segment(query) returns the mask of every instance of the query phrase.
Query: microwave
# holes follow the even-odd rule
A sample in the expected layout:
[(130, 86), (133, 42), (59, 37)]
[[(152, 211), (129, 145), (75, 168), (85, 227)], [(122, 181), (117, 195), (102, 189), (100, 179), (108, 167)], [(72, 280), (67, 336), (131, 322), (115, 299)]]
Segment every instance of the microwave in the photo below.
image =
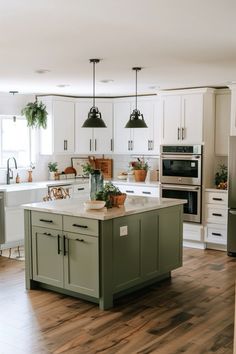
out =
[(170, 150), (167, 146), (161, 146), (160, 169), (160, 182), (163, 183), (179, 184), (188, 185), (196, 185), (200, 186), (202, 183), (202, 164), (201, 145), (195, 146), (188, 146), (188, 150), (186, 146), (171, 146)]

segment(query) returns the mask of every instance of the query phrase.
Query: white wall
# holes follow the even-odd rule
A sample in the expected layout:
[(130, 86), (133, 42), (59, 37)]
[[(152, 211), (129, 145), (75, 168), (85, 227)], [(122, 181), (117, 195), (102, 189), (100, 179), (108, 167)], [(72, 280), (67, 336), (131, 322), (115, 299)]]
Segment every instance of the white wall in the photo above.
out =
[(19, 94), (11, 95), (13, 94), (0, 93), (0, 115), (21, 115), (21, 109), (29, 102), (34, 102), (35, 100), (35, 95), (29, 95)]

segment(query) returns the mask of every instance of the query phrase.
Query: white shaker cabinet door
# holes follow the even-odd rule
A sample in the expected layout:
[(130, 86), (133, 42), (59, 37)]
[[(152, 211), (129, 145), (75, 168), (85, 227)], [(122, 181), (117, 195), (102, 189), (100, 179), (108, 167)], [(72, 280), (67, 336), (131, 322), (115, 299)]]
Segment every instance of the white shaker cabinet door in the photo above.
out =
[(203, 94), (190, 94), (188, 95), (182, 95), (182, 111), (181, 130), (180, 134), (181, 136), (181, 140), (183, 144), (201, 144), (203, 141)]
[[(142, 154), (151, 154), (154, 148), (154, 103), (150, 101), (138, 101), (138, 109), (143, 116), (145, 121), (147, 125), (147, 128), (134, 128), (133, 131), (133, 153)], [(133, 103), (132, 107), (132, 111), (135, 107)]]
[(76, 103), (75, 116), (75, 129), (76, 153), (85, 154), (110, 154), (113, 150), (113, 119), (112, 102), (103, 102), (96, 99), (96, 105), (106, 125), (106, 128), (83, 128), (82, 126), (84, 122), (87, 118), (90, 110), (92, 106), (92, 101), (90, 98), (89, 100), (78, 102)]
[(161, 144), (179, 144), (181, 141), (181, 95), (174, 95), (172, 96), (162, 96), (160, 102), (161, 129)]
[(56, 153), (74, 153), (74, 102), (64, 101), (53, 101), (53, 113), (54, 121), (53, 119), (54, 125), (53, 129), (54, 151)]
[(132, 130), (130, 129), (125, 128), (125, 126), (129, 119), (131, 112), (131, 103), (126, 101), (127, 102), (115, 102), (114, 105), (114, 152), (117, 154), (128, 154), (132, 153), (133, 142), (132, 135)]
[(86, 100), (88, 101), (78, 102), (76, 103), (75, 110), (75, 149), (76, 153), (83, 154), (88, 154), (92, 152), (94, 147), (93, 146), (93, 128), (82, 128), (83, 123), (87, 119), (89, 110), (92, 106), (92, 101), (90, 100)]
[(24, 237), (24, 210), (18, 206), (19, 207), (5, 207), (5, 243), (9, 243), (13, 242), (22, 241), (23, 243)]
[(112, 153), (113, 149), (113, 113), (112, 102), (99, 102), (99, 99), (96, 104), (98, 108), (102, 115), (102, 118), (106, 125), (106, 128), (94, 128), (94, 143), (93, 145), (95, 154), (108, 154)]

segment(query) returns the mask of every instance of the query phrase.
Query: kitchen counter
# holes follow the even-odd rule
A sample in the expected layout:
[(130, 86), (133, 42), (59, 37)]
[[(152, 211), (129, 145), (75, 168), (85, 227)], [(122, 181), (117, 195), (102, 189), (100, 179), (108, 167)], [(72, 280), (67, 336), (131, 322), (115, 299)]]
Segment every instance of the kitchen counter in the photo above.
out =
[(109, 208), (111, 209), (104, 208), (100, 210), (85, 210), (84, 207), (83, 202), (89, 199), (89, 195), (85, 198), (75, 199), (66, 199), (46, 202), (38, 203), (27, 204), (22, 206), (24, 209), (56, 214), (59, 214), (92, 219), (99, 220), (107, 220), (130, 215), (144, 212), (154, 210), (185, 204), (186, 201), (181, 199), (181, 200), (176, 199), (139, 197), (128, 197), (126, 201), (124, 206)]
[(79, 179), (74, 178), (74, 179), (57, 180), (53, 180), (34, 182), (17, 183), (7, 184), (0, 184), (0, 192), (11, 192), (25, 190), (30, 190), (37, 189), (46, 188), (53, 185), (54, 186), (61, 185), (82, 184), (86, 184), (88, 183), (88, 179)]
[(229, 191), (227, 190), (220, 189), (214, 188), (205, 188), (205, 191), (208, 192), (215, 192), (219, 193), (218, 192), (222, 193), (226, 193)]
[(123, 295), (170, 277), (172, 270), (182, 266), (183, 207), (184, 201), (133, 196), (128, 197), (123, 207), (93, 211), (84, 211), (83, 202), (75, 199), (59, 200), (51, 202), (29, 204), (24, 206), (25, 222), (26, 289), (41, 287), (94, 302), (99, 303), (100, 309), (108, 309), (112, 307), (114, 298), (118, 298)]
[(142, 182), (131, 181), (116, 179), (114, 179), (113, 178), (112, 183), (120, 184), (121, 185), (129, 185), (140, 186), (145, 187), (143, 186), (150, 187), (158, 187), (160, 186), (160, 182), (158, 181)]

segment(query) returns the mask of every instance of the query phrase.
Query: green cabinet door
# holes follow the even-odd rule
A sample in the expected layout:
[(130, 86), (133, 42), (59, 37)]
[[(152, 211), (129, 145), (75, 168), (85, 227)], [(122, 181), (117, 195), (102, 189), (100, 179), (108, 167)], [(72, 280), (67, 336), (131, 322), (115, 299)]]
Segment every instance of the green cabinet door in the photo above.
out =
[(113, 220), (113, 243), (112, 247), (113, 257), (113, 286), (114, 292), (118, 292), (122, 290), (126, 289), (139, 283), (141, 278), (141, 245), (140, 222), (140, 216), (138, 215), (126, 216), (128, 217), (117, 218)]
[(94, 297), (99, 297), (99, 268), (98, 245), (98, 237), (85, 235), (77, 233), (66, 233), (65, 239), (64, 272), (64, 287), (69, 290)]
[(170, 271), (181, 266), (182, 264), (182, 237), (183, 233), (182, 224), (182, 206), (176, 206), (159, 210), (159, 247), (160, 263), (161, 273), (165, 273)]
[(159, 217), (157, 211), (150, 211), (142, 214), (141, 219), (141, 264), (142, 276), (143, 280), (148, 280), (155, 277), (159, 275), (160, 271), (159, 247)]
[(63, 257), (61, 249), (61, 242), (62, 240), (61, 235), (58, 230), (56, 230), (38, 227), (32, 227), (32, 242), (33, 264), (33, 279), (40, 282), (58, 287), (63, 287)]

